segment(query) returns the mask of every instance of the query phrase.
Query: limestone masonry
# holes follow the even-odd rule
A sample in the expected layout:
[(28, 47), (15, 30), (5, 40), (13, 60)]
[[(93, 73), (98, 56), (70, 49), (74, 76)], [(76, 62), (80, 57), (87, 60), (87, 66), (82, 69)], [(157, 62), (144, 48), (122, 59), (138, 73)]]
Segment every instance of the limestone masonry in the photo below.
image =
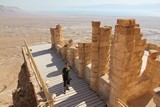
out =
[[(68, 61), (72, 68), (74, 68), (77, 72), (79, 77), (85, 79), (87, 83), (89, 83), (91, 89), (98, 93), (101, 97), (106, 103), (110, 107), (134, 107), (132, 101), (137, 99), (141, 96), (147, 93), (153, 93), (153, 99), (157, 107), (160, 107), (160, 90), (153, 92), (154, 89), (160, 86), (160, 60), (159, 56), (160, 50), (160, 46), (150, 43), (144, 38), (139, 26), (134, 19), (118, 19), (115, 28), (114, 34), (112, 34), (112, 26), (100, 26), (101, 23), (98, 21), (92, 21), (92, 39), (76, 43), (72, 40), (68, 41), (63, 38), (63, 29), (61, 25), (57, 25), (54, 29), (54, 27), (50, 28), (51, 38), (51, 48), (55, 50), (60, 54), (64, 60)], [(142, 59), (145, 52), (149, 53), (145, 70), (141, 72), (142, 64), (143, 63)]]

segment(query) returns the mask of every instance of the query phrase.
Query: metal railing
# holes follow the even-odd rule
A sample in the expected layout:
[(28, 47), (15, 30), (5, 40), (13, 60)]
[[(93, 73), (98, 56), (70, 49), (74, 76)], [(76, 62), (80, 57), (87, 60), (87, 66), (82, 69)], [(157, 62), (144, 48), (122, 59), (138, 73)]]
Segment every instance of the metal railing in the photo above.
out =
[(34, 60), (29, 48), (27, 43), (26, 40), (24, 40), (25, 46), (27, 50), (29, 57), (31, 60), (32, 65), (33, 65), (36, 76), (37, 77), (42, 89), (43, 90), (47, 100), (48, 104), (50, 107), (54, 107), (53, 100), (50, 96), (48, 90), (48, 89), (41, 76), (37, 66)]

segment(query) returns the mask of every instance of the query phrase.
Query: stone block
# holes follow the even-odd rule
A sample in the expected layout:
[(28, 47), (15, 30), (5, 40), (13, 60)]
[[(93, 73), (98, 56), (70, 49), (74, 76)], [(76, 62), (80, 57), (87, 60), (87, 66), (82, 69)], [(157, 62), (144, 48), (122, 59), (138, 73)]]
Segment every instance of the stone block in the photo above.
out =
[(110, 89), (111, 87), (109, 82), (108, 75), (103, 75), (105, 76), (102, 76), (99, 80), (98, 95), (99, 94), (103, 100), (108, 101), (109, 101)]
[(84, 48), (85, 44), (83, 43), (78, 43), (78, 48)]
[(111, 57), (112, 57), (122, 62), (122, 63), (128, 61), (132, 60), (131, 59), (131, 57), (132, 53), (130, 52), (122, 52), (117, 50), (116, 52), (116, 50), (111, 53)]
[(91, 56), (85, 56), (85, 60), (84, 58), (85, 61), (90, 61), (91, 60)]
[(104, 37), (100, 37), (99, 40), (101, 42), (110, 42), (111, 38), (112, 37), (102, 36)]
[(95, 67), (95, 69), (92, 65), (91, 67), (91, 72), (98, 73), (99, 73), (99, 68)]
[(100, 28), (98, 27), (94, 27), (96, 28), (92, 28), (92, 35), (97, 36), (100, 34)]
[(105, 63), (103, 64), (109, 63), (109, 56), (105, 58), (104, 58), (99, 61), (101, 63)]
[(143, 46), (135, 46), (134, 48), (134, 52), (144, 52), (145, 50), (145, 45)]
[[(140, 36), (140, 34), (141, 32), (139, 27), (135, 27), (134, 30), (134, 35)], [(137, 37), (137, 39), (138, 39), (138, 38)]]
[(99, 61), (92, 60), (92, 66), (94, 67), (98, 67), (99, 63)]
[(85, 49), (84, 51), (84, 48), (82, 48), (78, 47), (78, 52), (80, 53), (84, 53)]
[(153, 58), (151, 59), (156, 59), (157, 58), (159, 54), (158, 51), (154, 50), (149, 50), (149, 57)]
[(157, 47), (157, 51), (159, 52), (160, 55), (160, 45), (158, 45)]
[(91, 48), (86, 48), (84, 49), (85, 53), (86, 54), (91, 54)]
[(154, 93), (153, 101), (155, 102), (156, 106), (156, 107), (160, 107), (160, 90)]
[(91, 76), (90, 77), (91, 73), (91, 64), (89, 64), (85, 66), (85, 79), (88, 84), (90, 84), (90, 80)]
[(110, 68), (112, 72), (111, 73), (111, 74), (120, 76), (120, 77), (124, 78), (131, 75), (131, 72), (127, 72), (124, 70), (120, 70), (116, 68), (112, 67), (113, 68)]
[(56, 28), (60, 30), (62, 29), (62, 27), (59, 23), (57, 26), (56, 24)]
[(85, 69), (85, 65), (83, 64), (79, 64), (78, 72), (79, 70), (78, 75), (80, 77), (84, 77), (85, 75), (85, 70), (84, 72)]
[(98, 53), (92, 53), (92, 60), (99, 60), (99, 56)]
[(76, 71), (77, 72), (78, 72), (79, 66), (79, 62), (77, 61), (79, 61), (78, 57), (75, 57), (74, 60), (75, 63), (74, 63)]
[(100, 27), (100, 23), (102, 22), (98, 21), (92, 21), (92, 27)]
[(85, 56), (86, 55), (82, 54), (80, 56), (79, 54), (79, 59), (84, 60), (85, 60)]
[[(135, 40), (134, 39), (134, 35), (132, 34), (125, 34), (117, 33), (115, 30), (115, 41), (126, 42)], [(126, 35), (127, 35), (127, 36), (126, 37)]]
[(136, 23), (135, 24), (135, 19), (117, 19), (117, 24), (124, 27), (134, 27)]
[(134, 47), (134, 42), (132, 41), (128, 42), (116, 42), (114, 46), (115, 46), (116, 49), (118, 49), (123, 52), (128, 52), (133, 51)]
[(150, 51), (150, 49), (155, 50), (157, 49), (157, 45), (152, 43), (148, 43), (148, 47)]
[(135, 34), (135, 40), (141, 40), (141, 39), (143, 36), (143, 34)]
[(92, 47), (91, 52), (92, 50), (92, 55), (94, 53), (98, 53), (99, 51), (99, 47)]
[(96, 72), (92, 72), (91, 70), (90, 77), (93, 78), (98, 78), (98, 73)]
[(83, 60), (79, 58), (78, 62), (82, 64), (85, 64), (85, 60)]
[(103, 26), (105, 27), (100, 27), (100, 36), (101, 34), (100, 38), (103, 37), (107, 36), (110, 37), (111, 35), (112, 27), (110, 26)]
[(115, 34), (129, 35), (134, 35), (134, 27), (129, 27), (125, 28), (127, 27), (121, 27), (123, 26), (116, 25), (115, 28)]
[(87, 60), (86, 62), (85, 60), (85, 65), (91, 64), (91, 60)]
[(55, 33), (55, 35), (62, 35), (62, 30), (57, 30), (53, 33)]
[(99, 47), (100, 52), (102, 50), (108, 51), (107, 50), (110, 48), (108, 46), (103, 46)]
[(92, 42), (94, 43), (99, 41), (99, 35), (93, 35), (92, 33)]
[(104, 53), (99, 55), (100, 60), (103, 59), (107, 58), (109, 55), (108, 53)]
[(56, 28), (52, 27), (50, 29), (50, 33), (53, 37), (54, 35), (54, 29)]
[(144, 39), (139, 40), (135, 40), (135, 46), (142, 46), (146, 45), (147, 41), (147, 40), (143, 38)]
[(98, 79), (96, 78), (91, 78), (90, 81), (90, 87), (93, 91), (97, 91), (98, 87)]
[(111, 43), (110, 39), (109, 41), (101, 42), (100, 43), (100, 47), (102, 47), (106, 46), (110, 47)]
[(140, 27), (140, 25), (139, 24), (135, 24), (135, 27)]
[(99, 46), (99, 42), (94, 42), (92, 45), (92, 49), (100, 47)]

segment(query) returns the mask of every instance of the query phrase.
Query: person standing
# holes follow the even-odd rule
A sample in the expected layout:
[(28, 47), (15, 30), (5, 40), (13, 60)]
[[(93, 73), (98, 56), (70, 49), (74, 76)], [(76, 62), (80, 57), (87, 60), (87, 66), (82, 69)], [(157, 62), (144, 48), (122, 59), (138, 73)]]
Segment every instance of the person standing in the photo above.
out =
[(65, 66), (62, 71), (62, 75), (64, 86), (64, 95), (66, 92), (66, 90), (69, 90), (68, 85), (70, 85), (70, 68), (67, 62), (66, 61)]

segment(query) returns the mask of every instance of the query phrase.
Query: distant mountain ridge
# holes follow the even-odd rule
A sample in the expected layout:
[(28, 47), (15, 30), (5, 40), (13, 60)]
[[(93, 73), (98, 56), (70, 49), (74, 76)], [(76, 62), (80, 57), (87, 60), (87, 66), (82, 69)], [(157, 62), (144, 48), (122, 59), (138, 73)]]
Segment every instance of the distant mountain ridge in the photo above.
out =
[(0, 13), (5, 13), (6, 12), (10, 13), (17, 12), (25, 12), (20, 9), (21, 8), (16, 7), (12, 7), (0, 5)]
[(0, 5), (0, 18), (4, 18), (9, 17), (9, 18), (13, 17), (17, 17), (26, 15), (28, 13), (24, 11), (17, 7), (13, 7)]

